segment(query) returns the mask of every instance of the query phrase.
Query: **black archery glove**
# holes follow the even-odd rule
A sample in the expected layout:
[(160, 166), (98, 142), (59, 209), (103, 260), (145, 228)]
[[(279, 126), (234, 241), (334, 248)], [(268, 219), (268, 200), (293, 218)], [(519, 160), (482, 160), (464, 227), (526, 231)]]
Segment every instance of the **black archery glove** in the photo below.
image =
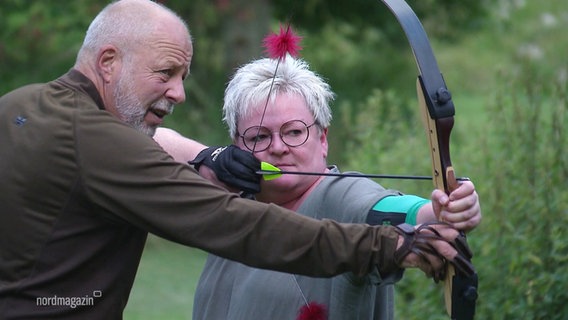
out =
[(261, 175), (256, 173), (261, 167), (260, 161), (253, 156), (252, 153), (244, 151), (234, 145), (221, 147), (217, 146), (213, 147), (209, 147), (201, 151), (194, 160), (187, 162), (191, 165), (198, 171), (202, 164), (213, 170), (219, 180), (230, 186), (251, 194), (255, 194), (260, 192), (260, 185)]

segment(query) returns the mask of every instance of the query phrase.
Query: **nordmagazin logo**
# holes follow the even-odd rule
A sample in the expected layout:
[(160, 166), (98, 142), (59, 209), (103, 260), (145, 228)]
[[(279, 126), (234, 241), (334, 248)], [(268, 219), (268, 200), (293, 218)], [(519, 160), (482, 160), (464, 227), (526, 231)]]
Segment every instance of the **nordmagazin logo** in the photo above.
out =
[(78, 296), (60, 296), (56, 295), (48, 297), (36, 297), (36, 306), (67, 306), (73, 309), (79, 306), (93, 306), (96, 298), (100, 298), (102, 295), (102, 291), (98, 290), (94, 290), (92, 295)]

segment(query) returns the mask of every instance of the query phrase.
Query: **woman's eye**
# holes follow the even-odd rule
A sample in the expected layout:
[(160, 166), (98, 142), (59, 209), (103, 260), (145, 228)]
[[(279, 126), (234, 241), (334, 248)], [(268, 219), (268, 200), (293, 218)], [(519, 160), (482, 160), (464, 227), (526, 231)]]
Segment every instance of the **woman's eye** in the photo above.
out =
[(286, 136), (292, 137), (296, 136), (300, 136), (303, 133), (301, 129), (291, 129), (293, 130), (288, 130), (283, 134)]
[(260, 134), (258, 135), (254, 135), (248, 138), (249, 141), (252, 142), (259, 142), (268, 139), (269, 136), (264, 134)]

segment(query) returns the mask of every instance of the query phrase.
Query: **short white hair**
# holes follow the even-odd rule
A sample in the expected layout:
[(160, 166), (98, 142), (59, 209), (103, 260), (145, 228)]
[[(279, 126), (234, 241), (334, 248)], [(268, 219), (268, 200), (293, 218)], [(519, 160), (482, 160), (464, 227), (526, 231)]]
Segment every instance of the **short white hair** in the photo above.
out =
[(269, 94), (271, 102), (281, 93), (292, 93), (297, 94), (304, 98), (309, 109), (312, 114), (317, 125), (322, 128), (327, 128), (330, 124), (332, 117), (330, 103), (336, 97), (329, 85), (318, 75), (309, 69), (308, 63), (301, 59), (295, 59), (288, 55), (283, 59), (278, 60), (266, 58), (255, 60), (239, 68), (230, 81), (225, 91), (223, 110), (223, 120), (228, 127), (229, 134), (233, 139), (238, 136), (237, 127), (239, 118), (248, 116), (251, 112), (251, 107), (267, 99)]

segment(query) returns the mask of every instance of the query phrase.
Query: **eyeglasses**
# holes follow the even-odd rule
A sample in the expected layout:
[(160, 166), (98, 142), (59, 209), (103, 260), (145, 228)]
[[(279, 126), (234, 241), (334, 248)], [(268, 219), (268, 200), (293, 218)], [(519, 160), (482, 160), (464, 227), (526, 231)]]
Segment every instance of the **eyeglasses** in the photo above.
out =
[[(302, 145), (309, 139), (309, 128), (315, 125), (316, 121), (310, 125), (306, 125), (306, 123), (301, 120), (292, 120), (285, 123), (280, 127), (279, 132), (280, 137), (284, 144), (290, 147), (297, 147)], [(269, 148), (272, 142), (273, 132), (267, 128), (262, 126), (254, 126), (246, 129), (242, 135), (240, 135), (245, 146), (249, 150), (253, 152), (260, 152)]]

